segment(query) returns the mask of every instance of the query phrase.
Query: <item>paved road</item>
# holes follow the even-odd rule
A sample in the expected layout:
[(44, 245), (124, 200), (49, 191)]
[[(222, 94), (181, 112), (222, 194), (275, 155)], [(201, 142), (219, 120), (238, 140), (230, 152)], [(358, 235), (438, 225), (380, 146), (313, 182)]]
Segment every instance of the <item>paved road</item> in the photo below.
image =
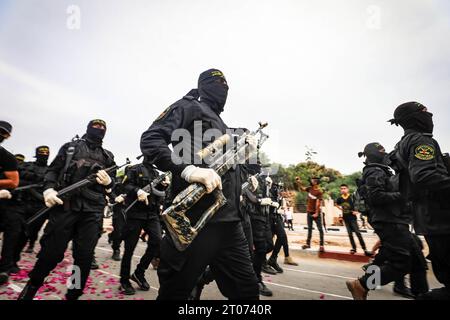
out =
[[(306, 255), (294, 250), (291, 254), (300, 264), (299, 266), (283, 266), (281, 256), (279, 263), (285, 268), (285, 273), (274, 276), (265, 275), (264, 279), (267, 284), (274, 292), (272, 299), (317, 300), (347, 300), (352, 299), (345, 285), (346, 280), (355, 278), (362, 273), (361, 268), (361, 263), (338, 261), (318, 258), (312, 255)], [(100, 240), (96, 250), (97, 259), (101, 269), (92, 271), (85, 294), (81, 299), (90, 300), (104, 299), (127, 300), (154, 300), (157, 294), (158, 284), (156, 272), (151, 266), (147, 273), (147, 277), (152, 287), (148, 292), (137, 291), (135, 296), (125, 296), (118, 291), (120, 262), (116, 262), (110, 259), (112, 251), (106, 240), (106, 234)], [(49, 300), (62, 299), (64, 295), (66, 279), (71, 262), (70, 250), (67, 250), (65, 259), (50, 276), (37, 297), (38, 300)], [(18, 274), (12, 276), (9, 285), (0, 288), (0, 300), (14, 300), (26, 282), (28, 273), (31, 269), (35, 259), (35, 254), (24, 254), (20, 266), (23, 270)], [(392, 293), (392, 286), (390, 285), (370, 293), (369, 299), (403, 299)], [(213, 282), (204, 289), (203, 299), (224, 299)], [(132, 264), (135, 266), (145, 249), (146, 243), (139, 242)], [(437, 284), (430, 271), (430, 286), (436, 288)]]

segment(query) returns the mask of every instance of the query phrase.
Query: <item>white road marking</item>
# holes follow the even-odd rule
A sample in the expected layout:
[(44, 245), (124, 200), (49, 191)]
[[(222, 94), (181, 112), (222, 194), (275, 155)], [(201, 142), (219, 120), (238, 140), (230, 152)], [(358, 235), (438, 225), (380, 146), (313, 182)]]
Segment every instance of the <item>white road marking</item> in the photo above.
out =
[[(344, 296), (329, 293), (318, 291), (311, 290), (303, 288), (296, 287), (284, 285), (276, 283), (271, 282), (267, 282), (265, 283), (269, 285), (271, 284), (277, 286), (291, 289), (299, 291), (309, 292), (310, 293), (321, 294), (338, 298), (350, 300), (354, 300), (352, 298)], [(324, 276), (334, 277), (339, 278), (351, 280), (354, 280), (355, 278), (346, 277), (342, 276), (335, 275), (323, 273), (313, 272), (309, 271), (299, 270), (288, 268), (284, 268), (284, 270), (294, 271), (304, 273), (314, 274)], [(99, 247), (95, 248), (103, 251), (112, 252), (114, 250)], [(100, 272), (105, 273), (117, 278), (121, 278), (118, 276), (105, 271), (99, 270)], [(142, 257), (137, 255), (133, 255), (134, 258), (140, 259)], [(157, 290), (158, 290), (158, 288), (152, 287), (150, 288)]]
[(334, 297), (349, 300), (353, 300), (353, 298), (348, 297), (329, 293), (302, 288), (285, 285), (275, 283), (271, 282), (265, 282), (267, 286), (268, 285), (273, 285), (286, 288), (292, 289), (294, 290), (308, 292), (308, 293), (321, 294), (321, 295)]
[(331, 274), (316, 272), (309, 271), (296, 269), (286, 268), (282, 268), (285, 270), (296, 272), (311, 274), (323, 276), (338, 278), (349, 280), (355, 280), (355, 278), (342, 276)]

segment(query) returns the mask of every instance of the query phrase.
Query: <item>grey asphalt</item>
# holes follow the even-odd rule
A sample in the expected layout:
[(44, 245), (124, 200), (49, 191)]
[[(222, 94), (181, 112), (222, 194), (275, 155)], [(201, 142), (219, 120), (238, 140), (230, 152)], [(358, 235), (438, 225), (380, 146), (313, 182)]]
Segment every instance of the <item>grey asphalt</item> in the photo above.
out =
[[(291, 250), (291, 254), (300, 266), (288, 266), (283, 264), (283, 257), (279, 257), (279, 263), (284, 269), (284, 273), (275, 275), (264, 275), (264, 280), (268, 287), (273, 290), (273, 298), (262, 297), (263, 300), (272, 299), (299, 300), (351, 300), (351, 296), (345, 285), (346, 280), (354, 279), (362, 274), (361, 263), (349, 262), (326, 259), (321, 259), (312, 254), (308, 254), (298, 250)], [(100, 269), (92, 271), (85, 294), (81, 299), (90, 300), (104, 299), (111, 300), (152, 300), (156, 298), (159, 285), (156, 272), (151, 266), (146, 275), (151, 285), (151, 290), (147, 292), (137, 290), (134, 296), (125, 296), (119, 292), (119, 278), (120, 262), (112, 261), (111, 256), (112, 252), (105, 233), (100, 240), (96, 249), (96, 254)], [(68, 270), (72, 260), (69, 249), (64, 260), (48, 278), (45, 286), (37, 296), (37, 300), (48, 300), (63, 299)], [(27, 274), (31, 269), (35, 260), (35, 254), (24, 254), (20, 266), (23, 270), (17, 275), (12, 276), (8, 285), (0, 287), (0, 300), (14, 300), (27, 281)], [(392, 285), (388, 285), (378, 290), (372, 291), (369, 296), (369, 300), (381, 300), (404, 299), (392, 293)], [(205, 288), (201, 299), (210, 300), (224, 299), (214, 282)], [(140, 257), (145, 251), (146, 244), (140, 241), (133, 257), (133, 267), (137, 264)], [(438, 285), (430, 270), (429, 275), (430, 287), (437, 287)]]

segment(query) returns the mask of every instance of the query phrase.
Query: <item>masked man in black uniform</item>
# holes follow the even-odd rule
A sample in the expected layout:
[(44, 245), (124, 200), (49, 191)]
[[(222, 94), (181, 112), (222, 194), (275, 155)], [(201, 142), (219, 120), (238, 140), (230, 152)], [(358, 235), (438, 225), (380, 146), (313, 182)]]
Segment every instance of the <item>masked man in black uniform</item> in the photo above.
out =
[[(165, 236), (161, 244), (161, 259), (158, 271), (160, 286), (158, 299), (170, 299), (187, 300), (200, 276), (209, 264), (217, 284), (223, 295), (230, 299), (259, 299), (257, 280), (253, 270), (248, 246), (238, 212), (241, 187), (239, 183), (238, 173), (232, 169), (221, 178), (213, 169), (207, 169), (204, 163), (193, 165), (195, 153), (225, 133), (228, 128), (220, 117), (225, 105), (228, 91), (228, 86), (224, 76), (219, 70), (211, 69), (200, 74), (198, 85), (200, 101), (194, 95), (186, 96), (169, 107), (141, 137), (141, 149), (144, 155), (162, 171), (171, 171), (173, 179), (173, 194), (176, 195), (190, 184), (196, 182), (204, 184), (208, 193), (217, 188), (222, 189), (227, 202), (212, 218), (186, 250), (180, 253), (175, 247), (170, 236)], [(186, 214), (194, 225), (201, 215), (214, 201), (213, 195), (207, 194)], [(168, 148), (171, 143), (175, 151), (182, 145), (184, 152), (182, 158)], [(177, 129), (182, 129), (177, 133), (186, 134), (183, 139), (172, 139), (172, 133)], [(203, 135), (208, 129), (215, 129), (213, 135)], [(256, 151), (256, 140), (247, 141)], [(194, 132), (202, 134), (202, 137), (195, 137)]]
[[(49, 158), (50, 150), (48, 146), (40, 146), (36, 148), (36, 162), (24, 162), (19, 168), (21, 182), (20, 185), (23, 186), (34, 184), (40, 184), (44, 182), (44, 178), (48, 167), (47, 163)], [(23, 204), (25, 211), (25, 219), (30, 218), (35, 213), (41, 209), (44, 203), (43, 191), (44, 191), (42, 187), (36, 187), (22, 192), (21, 197), (24, 202)], [(26, 253), (32, 253), (40, 230), (45, 222), (47, 217), (45, 215), (33, 223), (22, 236), (18, 245), (17, 259), (20, 259), (20, 254), (29, 240), (29, 243)]]
[[(8, 282), (10, 271), (14, 264), (14, 259), (15, 249), (17, 242), (22, 230), (22, 220), (20, 214), (17, 213), (8, 209), (12, 196), (11, 191), (19, 185), (19, 175), (17, 162), (14, 155), (1, 146), (0, 147), (0, 231), (3, 231), (3, 235), (2, 248), (0, 262), (0, 286)], [(0, 145), (6, 139), (10, 137), (12, 130), (12, 125), (5, 121), (0, 121)]]
[(357, 280), (346, 282), (347, 286), (355, 300), (366, 300), (369, 290), (374, 290), (380, 285), (382, 286), (401, 279), (410, 272), (411, 288), (414, 294), (419, 294), (427, 289), (426, 274), (426, 262), (416, 240), (409, 230), (409, 226), (412, 222), (412, 213), (407, 203), (399, 191), (398, 184), (389, 167), (385, 165), (386, 155), (384, 147), (377, 143), (371, 143), (366, 146), (360, 155), (366, 157), (362, 180), (361, 190), (370, 212), (370, 222), (381, 241), (381, 246), (373, 264), (379, 268), (378, 274), (373, 274), (373, 269), (368, 269), (364, 275)]
[[(64, 257), (68, 244), (72, 240), (73, 244), (72, 248), (74, 261), (73, 280), (73, 286), (68, 289), (65, 299), (76, 300), (82, 295), (90, 270), (95, 248), (102, 230), (103, 214), (106, 203), (106, 194), (110, 193), (114, 185), (113, 179), (103, 170), (98, 171), (94, 168), (107, 168), (115, 165), (113, 154), (101, 146), (106, 132), (106, 123), (102, 120), (97, 119), (89, 122), (86, 133), (81, 139), (64, 144), (49, 167), (45, 177), (44, 200), (47, 207), (54, 207), (49, 214), (49, 220), (41, 240), (41, 250), (38, 255), (38, 259), (33, 269), (29, 275), (30, 279), (20, 295), (18, 300), (31, 300), (34, 296), (48, 275)], [(96, 172), (96, 183), (80, 189), (68, 198), (60, 199), (55, 189), (72, 184), (85, 178), (90, 174)], [(114, 171), (111, 176), (116, 176)]]
[[(151, 288), (145, 277), (145, 272), (148, 268), (153, 258), (159, 258), (160, 252), (160, 245), (162, 234), (159, 216), (160, 207), (164, 200), (164, 190), (170, 182), (168, 175), (160, 185), (155, 187), (162, 195), (152, 194), (143, 190), (144, 187), (148, 185), (159, 176), (158, 172), (151, 166), (147, 166), (145, 161), (141, 164), (136, 165), (129, 168), (126, 175), (123, 180), (123, 189), (126, 194), (125, 208), (137, 199), (138, 201), (127, 213), (127, 219), (123, 230), (122, 237), (124, 241), (125, 248), (122, 260), (120, 273), (121, 291), (128, 295), (133, 295), (135, 291), (129, 280), (135, 281), (141, 290), (147, 291)], [(136, 268), (135, 272), (130, 276), (131, 263), (132, 257), (142, 231), (148, 235), (147, 248), (139, 263)]]
[(403, 196), (412, 202), (414, 213), (416, 232), (424, 235), (429, 247), (433, 270), (436, 278), (445, 286), (439, 289), (435, 289), (420, 298), (427, 299), (435, 299), (450, 300), (450, 162), (448, 154), (443, 155), (439, 144), (433, 137), (434, 126), (432, 116), (425, 106), (416, 102), (409, 102), (399, 106), (395, 111), (391, 123), (401, 126), (405, 131), (404, 135), (396, 147), (396, 152), (397, 161), (401, 163), (400, 178), (400, 190)]
[(250, 174), (255, 174), (260, 172), (260, 168), (259, 164), (254, 166), (250, 167), (249, 174), (251, 180), (250, 187), (243, 191), (243, 210), (250, 216), (254, 248), (252, 257), (253, 261), (253, 265), (255, 273), (258, 279), (259, 293), (264, 296), (272, 296), (273, 292), (264, 284), (262, 277), (262, 267), (266, 259), (266, 255), (268, 251), (267, 234), (271, 232), (270, 230), (269, 217), (268, 212), (262, 210), (261, 206), (271, 205), (272, 201), (270, 198), (263, 198), (259, 197), (257, 192), (259, 184), (259, 180)]

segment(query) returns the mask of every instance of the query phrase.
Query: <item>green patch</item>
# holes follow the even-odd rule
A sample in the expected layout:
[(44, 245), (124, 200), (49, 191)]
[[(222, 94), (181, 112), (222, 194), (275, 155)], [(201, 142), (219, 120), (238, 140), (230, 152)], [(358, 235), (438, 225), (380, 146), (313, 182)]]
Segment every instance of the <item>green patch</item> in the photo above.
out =
[(425, 161), (434, 159), (435, 155), (435, 148), (429, 145), (419, 145), (415, 150), (415, 157), (419, 159), (420, 160), (425, 160)]

